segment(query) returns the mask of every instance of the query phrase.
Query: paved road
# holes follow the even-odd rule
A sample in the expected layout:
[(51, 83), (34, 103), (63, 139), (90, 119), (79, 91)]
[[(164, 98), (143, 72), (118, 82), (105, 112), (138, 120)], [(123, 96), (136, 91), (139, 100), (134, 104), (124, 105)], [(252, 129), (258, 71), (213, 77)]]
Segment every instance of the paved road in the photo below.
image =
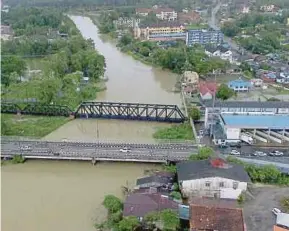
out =
[[(59, 156), (59, 158), (64, 157), (70, 157), (71, 159), (78, 158), (80, 159), (91, 158), (125, 159), (153, 160), (169, 160), (174, 161), (187, 159), (190, 154), (197, 152), (197, 147), (192, 145), (183, 147), (179, 145), (165, 145), (129, 144), (86, 143), (68, 142), (54, 142), (32, 141), (9, 141), (1, 140), (1, 155), (6, 156), (20, 154), (27, 157), (38, 156), (46, 157)], [(120, 149), (125, 147), (129, 148), (132, 152), (126, 153), (120, 152)], [(30, 150), (24, 150), (24, 148), (28, 146)]]

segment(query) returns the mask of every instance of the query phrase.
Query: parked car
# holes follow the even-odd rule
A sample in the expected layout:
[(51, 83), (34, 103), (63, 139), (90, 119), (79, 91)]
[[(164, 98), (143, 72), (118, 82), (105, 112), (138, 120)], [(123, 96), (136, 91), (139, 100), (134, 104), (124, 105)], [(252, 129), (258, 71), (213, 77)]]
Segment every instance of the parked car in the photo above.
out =
[(240, 155), (240, 152), (236, 150), (233, 150), (229, 153), (232, 155)]
[(281, 209), (280, 211), (278, 208), (273, 208), (272, 211), (276, 216), (278, 213), (281, 213)]
[(25, 151), (29, 151), (33, 149), (29, 146), (23, 146), (19, 148), (21, 149), (19, 150)]
[(119, 150), (119, 151), (123, 153), (128, 153), (132, 151), (126, 147)]
[(199, 130), (199, 135), (202, 136), (204, 135), (204, 131), (203, 130)]
[(260, 156), (265, 156), (268, 155), (264, 152), (260, 151), (256, 151), (252, 154), (255, 156), (259, 156), (262, 157)]
[(239, 143), (230, 143), (229, 146), (232, 147), (241, 148), (241, 143), (237, 142)]
[(279, 151), (273, 151), (268, 154), (271, 156), (283, 156), (284, 155), (283, 152)]

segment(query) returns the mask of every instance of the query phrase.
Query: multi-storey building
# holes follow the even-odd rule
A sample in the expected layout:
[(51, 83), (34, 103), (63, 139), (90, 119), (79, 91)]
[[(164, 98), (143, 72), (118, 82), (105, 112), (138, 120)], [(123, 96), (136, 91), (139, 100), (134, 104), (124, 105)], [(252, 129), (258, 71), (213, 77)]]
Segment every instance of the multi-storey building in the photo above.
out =
[(191, 46), (195, 44), (221, 44), (223, 41), (223, 33), (219, 30), (188, 30), (187, 33), (186, 38), (186, 42), (187, 46)]
[(186, 32), (183, 30), (185, 29), (181, 24), (175, 23), (169, 22), (171, 23), (162, 23), (147, 25), (142, 25), (138, 27), (134, 28), (134, 34), (135, 38), (139, 38), (147, 40), (160, 41), (164, 41), (175, 40), (180, 39), (185, 40), (186, 36)]
[(140, 19), (130, 18), (125, 18), (127, 17), (123, 18), (121, 17), (119, 18), (117, 19), (119, 20), (114, 20), (113, 22), (116, 27), (125, 27), (132, 28), (139, 24), (140, 23)]
[(156, 13), (156, 17), (162, 20), (174, 21), (177, 20), (178, 15), (176, 11), (174, 9), (166, 8), (159, 8), (153, 11)]

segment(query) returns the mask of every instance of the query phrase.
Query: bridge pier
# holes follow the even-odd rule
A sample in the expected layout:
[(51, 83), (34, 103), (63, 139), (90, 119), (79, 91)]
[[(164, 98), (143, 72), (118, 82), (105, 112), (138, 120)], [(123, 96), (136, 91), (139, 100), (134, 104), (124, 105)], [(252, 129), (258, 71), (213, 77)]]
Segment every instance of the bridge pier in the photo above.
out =
[(92, 165), (96, 165), (97, 161), (98, 160), (95, 160), (94, 156), (91, 161), (92, 163)]

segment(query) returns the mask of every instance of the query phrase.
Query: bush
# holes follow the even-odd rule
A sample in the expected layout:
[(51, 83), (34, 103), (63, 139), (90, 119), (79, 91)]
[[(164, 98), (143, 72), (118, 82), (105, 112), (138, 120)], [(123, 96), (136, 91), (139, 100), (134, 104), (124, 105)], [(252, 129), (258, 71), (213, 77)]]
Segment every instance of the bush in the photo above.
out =
[(116, 197), (113, 195), (109, 195), (105, 196), (105, 198), (103, 202), (104, 207), (107, 209), (110, 214), (112, 214), (122, 210), (123, 206), (123, 204), (120, 199)]
[(213, 156), (214, 152), (211, 148), (207, 147), (203, 147), (199, 149), (198, 154), (192, 154), (189, 158), (189, 160), (203, 160), (208, 159)]
[(182, 123), (184, 124), (176, 125), (171, 126), (173, 127), (166, 128), (162, 128), (156, 131), (153, 136), (156, 139), (178, 140), (191, 140), (194, 138), (191, 126), (189, 123)]
[(182, 197), (180, 192), (174, 191), (170, 193), (170, 196), (177, 200), (180, 200)]
[(13, 164), (24, 163), (25, 162), (25, 158), (21, 155), (14, 155), (11, 161)]

